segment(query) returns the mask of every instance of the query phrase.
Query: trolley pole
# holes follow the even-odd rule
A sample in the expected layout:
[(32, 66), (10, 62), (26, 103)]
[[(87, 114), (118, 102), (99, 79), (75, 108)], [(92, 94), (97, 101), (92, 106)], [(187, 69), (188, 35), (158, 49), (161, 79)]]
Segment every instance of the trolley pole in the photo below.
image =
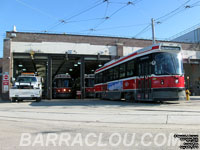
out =
[(154, 19), (153, 18), (151, 19), (152, 25), (152, 43), (155, 44), (156, 44), (155, 37), (155, 32)]

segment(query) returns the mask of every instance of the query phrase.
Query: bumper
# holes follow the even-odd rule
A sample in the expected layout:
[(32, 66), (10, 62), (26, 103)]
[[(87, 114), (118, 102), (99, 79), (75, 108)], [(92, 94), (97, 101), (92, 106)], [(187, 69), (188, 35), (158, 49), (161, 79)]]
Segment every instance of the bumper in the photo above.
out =
[(72, 93), (56, 93), (55, 95), (54, 93), (54, 98), (71, 98), (72, 97)]
[(186, 100), (186, 96), (185, 89), (183, 88), (161, 88), (159, 89), (153, 89), (153, 100), (166, 101), (181, 100)]

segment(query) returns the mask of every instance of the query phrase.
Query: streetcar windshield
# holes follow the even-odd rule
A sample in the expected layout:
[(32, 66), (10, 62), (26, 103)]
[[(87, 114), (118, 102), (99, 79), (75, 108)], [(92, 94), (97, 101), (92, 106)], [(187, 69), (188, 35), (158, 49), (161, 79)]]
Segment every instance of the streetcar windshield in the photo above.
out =
[(60, 88), (65, 88), (73, 86), (72, 85), (71, 81), (72, 83), (71, 79), (65, 79), (59, 78), (61, 79), (56, 79), (54, 82), (54, 86)]
[(155, 53), (154, 59), (155, 63), (154, 72), (156, 75), (182, 75), (183, 73), (183, 69), (182, 58), (180, 53), (157, 53), (156, 55)]

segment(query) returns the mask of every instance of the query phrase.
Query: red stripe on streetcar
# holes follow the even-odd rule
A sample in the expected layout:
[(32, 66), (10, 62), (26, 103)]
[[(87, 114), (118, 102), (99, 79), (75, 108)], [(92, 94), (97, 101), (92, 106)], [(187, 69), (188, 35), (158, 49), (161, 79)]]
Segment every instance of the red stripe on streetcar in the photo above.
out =
[(153, 46), (152, 48), (146, 51), (139, 53), (136, 52), (130, 55), (128, 55), (128, 56), (121, 59), (108, 65), (101, 68), (97, 70), (96, 69), (96, 73), (111, 66), (121, 62), (127, 59), (129, 59), (129, 58), (139, 54), (141, 54), (152, 50), (159, 49), (159, 46)]

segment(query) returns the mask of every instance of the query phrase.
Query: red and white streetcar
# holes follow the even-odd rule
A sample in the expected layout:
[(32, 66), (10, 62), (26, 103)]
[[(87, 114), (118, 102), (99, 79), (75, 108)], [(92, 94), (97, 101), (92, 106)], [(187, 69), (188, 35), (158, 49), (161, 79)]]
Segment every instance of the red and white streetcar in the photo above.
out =
[(73, 85), (71, 76), (66, 74), (60, 74), (56, 75), (53, 81), (53, 97), (56, 98), (72, 98), (73, 94), (72, 89), (72, 85)]
[(161, 43), (159, 44), (155, 44), (151, 46), (138, 50), (126, 56), (122, 57), (117, 60), (112, 61), (106, 64), (101, 68), (97, 69), (95, 72), (95, 96), (104, 99), (108, 99), (115, 100), (124, 99), (128, 101), (166, 101), (174, 100), (185, 99), (185, 91), (183, 65), (182, 61), (181, 48), (180, 44), (168, 43)]
[(94, 98), (95, 94), (94, 85), (94, 74), (85, 74), (85, 97), (88, 98)]

